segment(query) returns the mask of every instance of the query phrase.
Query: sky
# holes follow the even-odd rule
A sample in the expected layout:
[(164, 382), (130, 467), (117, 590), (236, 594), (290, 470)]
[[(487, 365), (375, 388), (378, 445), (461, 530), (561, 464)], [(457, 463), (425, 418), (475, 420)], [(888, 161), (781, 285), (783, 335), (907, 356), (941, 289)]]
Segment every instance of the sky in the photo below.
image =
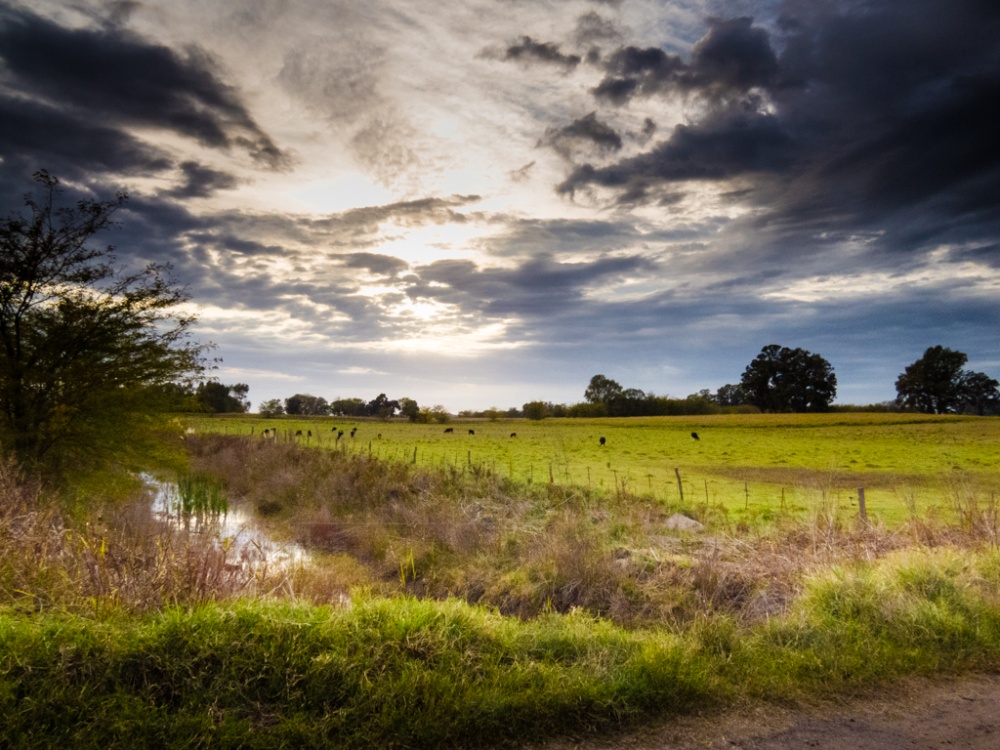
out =
[(821, 354), (837, 372), (839, 403), (868, 404), (894, 399), (896, 377), (933, 345), (965, 351), (969, 368), (1000, 378), (1000, 7), (996, 0), (313, 0), (0, 0), (0, 206), (6, 214), (20, 209), (38, 168), (57, 176), (69, 197), (111, 198), (121, 188), (131, 196), (116, 230), (99, 241), (114, 244), (120, 264), (169, 263), (175, 282), (187, 287), (197, 340), (213, 343), (219, 381), (248, 383), (253, 403), (303, 392), (327, 398), (407, 397), (451, 410), (519, 407), (529, 400), (577, 403), (595, 373), (653, 394), (678, 397), (736, 382), (764, 345), (777, 344)]

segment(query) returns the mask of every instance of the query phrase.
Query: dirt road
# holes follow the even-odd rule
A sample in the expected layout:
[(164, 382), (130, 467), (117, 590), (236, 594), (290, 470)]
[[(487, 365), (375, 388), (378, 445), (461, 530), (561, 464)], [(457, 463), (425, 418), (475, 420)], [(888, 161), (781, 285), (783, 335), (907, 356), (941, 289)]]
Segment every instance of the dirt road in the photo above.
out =
[(590, 741), (563, 740), (546, 746), (544, 750), (942, 750), (1000, 750), (1000, 675), (978, 675), (952, 680), (910, 679), (880, 693), (802, 708), (790, 709), (766, 706), (743, 710), (720, 716), (683, 718), (632, 733)]

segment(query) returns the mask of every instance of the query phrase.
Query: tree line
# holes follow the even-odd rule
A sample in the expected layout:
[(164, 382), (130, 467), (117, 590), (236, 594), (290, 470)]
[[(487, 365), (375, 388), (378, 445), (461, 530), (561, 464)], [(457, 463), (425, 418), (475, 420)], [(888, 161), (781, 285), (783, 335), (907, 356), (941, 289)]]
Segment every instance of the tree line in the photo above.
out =
[[(619, 383), (600, 374), (592, 378), (585, 392), (583, 403), (559, 408), (538, 401), (525, 405), (525, 416), (540, 418), (547, 416), (656, 416), (717, 413), (721, 411), (799, 412), (823, 412), (832, 410), (837, 388), (837, 379), (832, 365), (823, 357), (799, 348), (794, 349), (773, 344), (764, 347), (759, 354), (745, 369), (739, 383), (723, 385), (714, 393), (706, 389), (682, 399), (662, 397), (633, 388), (623, 388)], [(912, 411), (936, 414), (957, 413), (983, 416), (1000, 414), (1000, 382), (984, 373), (963, 369), (968, 360), (967, 354), (938, 345), (929, 348), (900, 374), (895, 384), (897, 396), (894, 401), (868, 408)]]
[[(584, 401), (572, 405), (533, 400), (519, 408), (459, 411), (458, 416), (496, 420), (502, 417), (539, 420), (549, 417), (622, 417), (700, 415), (729, 412), (822, 412), (832, 410), (838, 382), (832, 365), (822, 356), (800, 349), (768, 344), (745, 369), (739, 383), (723, 385), (713, 392), (707, 388), (682, 398), (657, 395), (626, 387), (600, 373), (592, 377), (584, 393)], [(922, 357), (909, 365), (896, 381), (897, 398), (892, 402), (864, 407), (869, 410), (913, 411), (938, 414), (959, 413), (984, 416), (1000, 414), (1000, 383), (984, 373), (966, 370), (967, 355), (938, 345), (927, 349)], [(297, 394), (282, 400), (270, 399), (259, 405), (258, 414), (268, 418), (282, 415), (360, 417), (387, 419), (399, 416), (421, 423), (448, 421), (449, 415), (443, 406), (421, 408), (413, 398), (389, 399), (383, 392), (370, 402), (359, 398), (326, 399), (308, 394)], [(203, 412), (248, 411), (245, 384), (226, 386), (218, 383), (205, 383), (191, 391), (189, 402)]]

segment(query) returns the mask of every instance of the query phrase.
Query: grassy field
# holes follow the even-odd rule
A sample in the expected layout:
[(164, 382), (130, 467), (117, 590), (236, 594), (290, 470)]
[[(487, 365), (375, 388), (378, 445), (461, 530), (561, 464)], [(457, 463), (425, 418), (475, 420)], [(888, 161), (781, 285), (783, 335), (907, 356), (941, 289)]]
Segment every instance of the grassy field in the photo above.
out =
[[(750, 415), (580, 420), (576, 419), (465, 421), (436, 425), (313, 418), (264, 420), (248, 415), (185, 419), (196, 431), (258, 436), (266, 429), (277, 429), (280, 439), (296, 440), (306, 445), (428, 467), (483, 470), (520, 482), (570, 484), (602, 491), (650, 494), (667, 502), (693, 504), (725, 507), (734, 524), (782, 514), (857, 513), (857, 488), (864, 487), (868, 513), (892, 525), (915, 515), (951, 514), (968, 502), (988, 500), (1000, 483), (1000, 420), (968, 417), (901, 414), (836, 413), (807, 415)], [(346, 432), (339, 441), (333, 428)]]

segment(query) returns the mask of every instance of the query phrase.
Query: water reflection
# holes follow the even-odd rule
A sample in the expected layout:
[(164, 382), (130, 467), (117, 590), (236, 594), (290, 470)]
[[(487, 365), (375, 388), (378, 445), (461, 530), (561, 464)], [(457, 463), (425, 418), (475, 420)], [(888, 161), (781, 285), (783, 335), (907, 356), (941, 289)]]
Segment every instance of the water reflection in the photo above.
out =
[(291, 567), (309, 562), (310, 554), (305, 548), (293, 542), (280, 542), (271, 538), (252, 511), (238, 506), (229, 505), (224, 512), (185, 512), (184, 503), (176, 483), (162, 481), (145, 473), (142, 478), (153, 490), (151, 509), (154, 517), (176, 529), (190, 534), (203, 535), (219, 547), (227, 551), (227, 558), (240, 566), (257, 568), (263, 566), (274, 568)]

